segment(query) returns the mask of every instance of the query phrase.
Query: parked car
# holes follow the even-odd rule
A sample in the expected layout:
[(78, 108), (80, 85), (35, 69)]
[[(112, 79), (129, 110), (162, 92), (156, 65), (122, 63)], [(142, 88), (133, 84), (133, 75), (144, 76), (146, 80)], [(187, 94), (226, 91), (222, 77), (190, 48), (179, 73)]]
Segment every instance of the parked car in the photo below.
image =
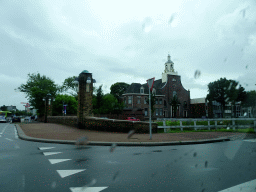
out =
[(140, 121), (140, 119), (136, 119), (135, 117), (129, 117), (125, 120), (134, 121)]
[(18, 116), (16, 116), (12, 118), (12, 122), (21, 122), (21, 118)]
[(6, 121), (9, 122), (13, 121), (12, 120), (12, 117), (6, 117)]
[(26, 116), (24, 119), (24, 121), (26, 121), (30, 122), (31, 121), (31, 117), (30, 116)]
[(5, 116), (0, 116), (0, 122), (2, 123), (6, 123), (7, 122), (5, 118)]

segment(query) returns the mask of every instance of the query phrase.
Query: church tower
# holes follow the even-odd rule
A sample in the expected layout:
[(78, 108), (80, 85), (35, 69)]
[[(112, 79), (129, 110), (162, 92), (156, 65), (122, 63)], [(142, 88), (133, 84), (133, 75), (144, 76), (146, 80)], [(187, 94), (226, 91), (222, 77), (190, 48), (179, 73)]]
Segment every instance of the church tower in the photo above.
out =
[(171, 61), (170, 56), (168, 53), (167, 62), (165, 64), (165, 69), (163, 73), (162, 74), (162, 83), (166, 82), (167, 80), (167, 75), (178, 75), (178, 73), (174, 71), (174, 63)]

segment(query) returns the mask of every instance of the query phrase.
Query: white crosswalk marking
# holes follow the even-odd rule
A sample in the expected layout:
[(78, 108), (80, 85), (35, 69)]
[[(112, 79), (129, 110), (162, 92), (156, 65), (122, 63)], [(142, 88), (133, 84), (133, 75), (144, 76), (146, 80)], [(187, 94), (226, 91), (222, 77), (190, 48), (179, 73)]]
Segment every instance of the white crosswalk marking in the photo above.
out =
[(58, 154), (63, 152), (44, 152), (43, 154), (46, 156)]
[(13, 141), (12, 139), (6, 138), (5, 137), (6, 140)]
[(73, 192), (99, 192), (107, 188), (109, 187), (85, 187), (87, 188), (79, 187), (72, 187), (69, 189)]
[(70, 160), (72, 159), (48, 159), (52, 165), (53, 164), (54, 164), (66, 161)]
[(16, 127), (14, 127), (15, 139), (18, 139), (18, 136)]
[(62, 178), (75, 174), (83, 171), (87, 169), (79, 169), (77, 170), (57, 170), (57, 171)]
[(251, 142), (256, 142), (256, 139), (252, 139), (248, 140), (244, 140), (244, 141)]
[(56, 147), (38, 147), (40, 151), (41, 150), (45, 150), (54, 148)]
[(218, 192), (236, 192), (240, 191), (245, 192), (251, 192), (255, 191), (256, 185), (256, 179), (254, 180), (240, 184), (230, 188), (229, 188)]

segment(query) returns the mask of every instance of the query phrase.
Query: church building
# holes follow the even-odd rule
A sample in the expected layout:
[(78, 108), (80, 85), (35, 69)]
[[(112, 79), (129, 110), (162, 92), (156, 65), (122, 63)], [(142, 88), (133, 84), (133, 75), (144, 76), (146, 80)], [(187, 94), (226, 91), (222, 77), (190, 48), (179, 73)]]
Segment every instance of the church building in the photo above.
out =
[[(164, 71), (162, 74), (162, 79), (155, 80), (153, 87), (153, 93), (155, 93), (156, 98), (154, 107), (155, 109), (154, 114), (152, 114), (152, 119), (161, 118), (170, 118), (174, 117), (179, 118), (183, 118), (190, 117), (190, 91), (185, 89), (182, 85), (181, 78), (175, 70), (174, 72), (174, 64), (171, 60), (170, 55), (167, 56), (167, 61), (164, 65)], [(149, 117), (149, 105), (145, 102), (148, 98), (149, 94), (149, 89), (147, 83), (143, 84), (137, 83), (132, 83), (128, 88), (126, 92), (121, 96), (126, 106), (124, 109), (123, 113), (129, 115), (139, 117), (143, 117), (145, 118), (140, 120), (147, 120)], [(175, 95), (177, 96), (179, 103), (175, 112), (174, 107), (171, 102)]]

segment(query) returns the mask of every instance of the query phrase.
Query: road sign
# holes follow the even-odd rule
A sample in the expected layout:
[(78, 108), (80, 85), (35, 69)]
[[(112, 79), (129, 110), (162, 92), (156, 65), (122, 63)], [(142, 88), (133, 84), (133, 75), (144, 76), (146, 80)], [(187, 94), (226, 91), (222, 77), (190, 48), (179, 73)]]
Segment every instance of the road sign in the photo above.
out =
[(30, 107), (29, 103), (26, 103), (26, 107), (25, 105), (26, 108)]
[(155, 78), (152, 78), (147, 80), (147, 84), (150, 90), (152, 90)]

